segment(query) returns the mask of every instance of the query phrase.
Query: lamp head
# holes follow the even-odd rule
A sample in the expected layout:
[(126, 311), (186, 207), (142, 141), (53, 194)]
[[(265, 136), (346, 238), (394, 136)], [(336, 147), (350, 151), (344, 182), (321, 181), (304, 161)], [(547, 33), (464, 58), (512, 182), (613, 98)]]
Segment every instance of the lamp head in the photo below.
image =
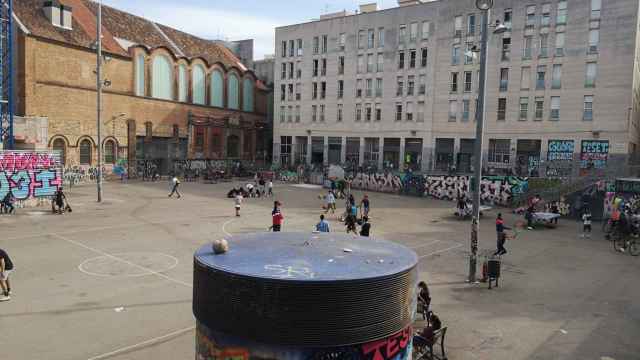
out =
[(494, 30), (493, 33), (496, 34), (500, 34), (505, 32), (509, 30), (509, 27), (504, 24), (499, 22), (500, 21), (496, 21), (496, 25)]
[(476, 7), (480, 10), (486, 11), (492, 8), (493, 6), (493, 0), (476, 0)]

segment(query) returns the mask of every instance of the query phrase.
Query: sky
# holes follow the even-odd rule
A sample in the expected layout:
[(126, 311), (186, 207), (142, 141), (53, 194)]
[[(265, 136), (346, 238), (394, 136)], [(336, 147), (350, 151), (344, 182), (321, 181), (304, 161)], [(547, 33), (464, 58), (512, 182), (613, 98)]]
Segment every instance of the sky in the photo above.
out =
[[(304, 22), (317, 18), (322, 14), (346, 10), (352, 12), (357, 9), (359, 4), (374, 2), (374, 0), (223, 0), (102, 0), (103, 4), (111, 6), (206, 39), (222, 39), (231, 40), (254, 39), (254, 59), (258, 60), (269, 54), (274, 54), (274, 27)], [(378, 8), (388, 8), (396, 6), (398, 0), (377, 0)]]

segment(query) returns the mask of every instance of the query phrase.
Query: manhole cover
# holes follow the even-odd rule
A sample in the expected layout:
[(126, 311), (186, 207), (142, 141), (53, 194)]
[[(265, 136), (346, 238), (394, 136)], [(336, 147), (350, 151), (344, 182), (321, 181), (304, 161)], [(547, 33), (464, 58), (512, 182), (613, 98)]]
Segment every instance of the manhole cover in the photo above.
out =
[(173, 256), (161, 253), (139, 252), (131, 252), (127, 253), (123, 253), (101, 256), (88, 259), (81, 263), (78, 267), (79, 270), (89, 275), (105, 277), (139, 277), (167, 271), (176, 267), (179, 261)]

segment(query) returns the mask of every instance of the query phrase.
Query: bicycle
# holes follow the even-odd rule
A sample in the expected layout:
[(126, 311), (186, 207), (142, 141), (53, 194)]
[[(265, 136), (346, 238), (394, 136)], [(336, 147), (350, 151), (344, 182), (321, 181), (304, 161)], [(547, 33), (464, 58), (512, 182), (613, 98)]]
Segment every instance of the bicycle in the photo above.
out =
[(628, 251), (631, 256), (636, 256), (640, 255), (640, 244), (638, 244), (638, 235), (635, 234), (631, 235), (624, 235), (617, 231), (613, 235), (613, 242), (614, 251), (619, 252), (624, 252)]

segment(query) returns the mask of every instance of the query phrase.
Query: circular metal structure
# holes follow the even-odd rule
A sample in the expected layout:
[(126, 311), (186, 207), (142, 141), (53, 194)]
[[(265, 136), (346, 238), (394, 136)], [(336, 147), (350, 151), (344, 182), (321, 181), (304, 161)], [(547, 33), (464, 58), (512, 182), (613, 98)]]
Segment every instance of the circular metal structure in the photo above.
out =
[(211, 245), (204, 246), (195, 253), (193, 311), (199, 323), (217, 332), (250, 339), (261, 343), (305, 347), (326, 347), (359, 344), (381, 339), (404, 330), (411, 325), (415, 308), (415, 291), (417, 280), (417, 256), (412, 250), (392, 242), (332, 233), (262, 233), (238, 235), (228, 239), (230, 249), (226, 254), (214, 255)]

